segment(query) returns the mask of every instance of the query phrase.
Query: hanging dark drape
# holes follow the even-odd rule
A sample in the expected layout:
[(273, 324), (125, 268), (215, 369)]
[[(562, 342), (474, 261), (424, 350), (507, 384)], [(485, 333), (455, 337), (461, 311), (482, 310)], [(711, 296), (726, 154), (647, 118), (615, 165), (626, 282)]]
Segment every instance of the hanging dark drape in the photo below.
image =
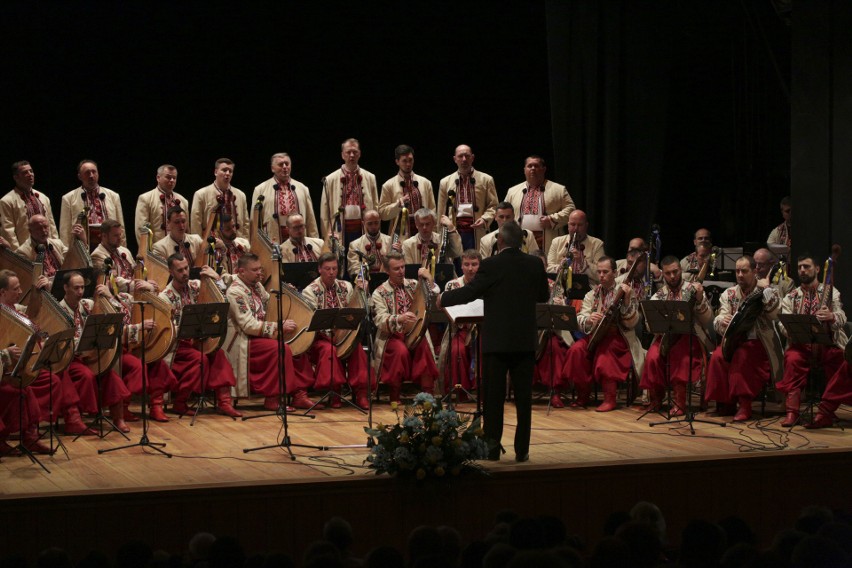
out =
[(586, 0), (551, 0), (546, 3), (555, 177), (566, 182), (579, 207), (587, 211), (592, 225), (590, 232), (605, 239), (608, 253), (621, 258), (631, 237), (648, 235), (654, 221), (662, 227), (663, 253), (686, 254), (691, 248), (692, 233), (702, 225), (712, 229), (718, 244), (732, 246), (764, 238), (779, 221), (778, 201), (789, 192), (789, 30), (768, 3), (623, 2)]

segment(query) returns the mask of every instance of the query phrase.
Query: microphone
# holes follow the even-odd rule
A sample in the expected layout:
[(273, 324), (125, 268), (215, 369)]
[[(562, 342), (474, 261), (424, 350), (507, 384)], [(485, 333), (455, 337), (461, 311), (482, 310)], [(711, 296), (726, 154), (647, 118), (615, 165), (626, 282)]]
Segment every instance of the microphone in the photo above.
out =
[(312, 245), (310, 243), (306, 243), (305, 245), (306, 251), (307, 249), (310, 253), (312, 250)]
[(522, 197), (519, 208), (520, 210), (519, 219), (518, 217), (519, 226), (524, 216), (523, 209), (523, 200), (526, 194), (527, 194), (528, 189), (529, 188), (525, 187), (522, 190)]
[(653, 234), (654, 232), (655, 234), (660, 232), (660, 227), (659, 225), (655, 223), (654, 225), (653, 223), (651, 229)]
[(413, 180), (412, 183), (413, 187), (418, 188), (419, 186), (419, 181), (417, 180)]
[(105, 200), (106, 196), (107, 195), (103, 192), (100, 192), (98, 196), (101, 201)]
[(449, 189), (447, 193), (448, 197), (455, 197), (456, 193), (457, 192), (453, 189)]
[(103, 261), (104, 266), (109, 270), (112, 266), (113, 265), (113, 261), (110, 257), (106, 257)]
[(275, 260), (280, 261), (281, 257), (281, 249), (280, 244), (277, 243), (273, 243), (273, 248), (272, 259)]
[(84, 202), (88, 200), (87, 192), (84, 189), (81, 194), (81, 197)]
[(358, 250), (354, 250), (354, 251), (358, 257), (362, 260), (364, 260), (366, 259), (366, 255), (360, 251)]

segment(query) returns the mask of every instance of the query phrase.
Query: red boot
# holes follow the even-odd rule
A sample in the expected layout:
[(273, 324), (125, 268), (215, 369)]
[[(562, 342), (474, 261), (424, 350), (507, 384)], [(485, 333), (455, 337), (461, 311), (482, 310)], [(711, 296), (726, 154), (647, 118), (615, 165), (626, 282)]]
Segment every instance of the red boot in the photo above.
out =
[(551, 397), (550, 404), (552, 408), (564, 408), (564, 404), (561, 398), (561, 394), (559, 389), (554, 389), (554, 393)]
[(165, 414), (163, 408), (164, 400), (163, 393), (152, 394), (150, 402), (149, 418), (154, 421), (159, 422), (168, 422), (169, 420)]
[(787, 393), (785, 401), (786, 411), (786, 417), (781, 423), (781, 427), (792, 427), (799, 421), (799, 411), (801, 396), (801, 390), (795, 389)]
[(617, 385), (615, 380), (606, 380), (603, 382), (604, 402), (596, 408), (596, 412), (608, 412), (616, 409), (617, 405), (616, 401), (617, 389)]
[(400, 402), (401, 389), (401, 385), (389, 385), (389, 398), (390, 402)]
[(87, 436), (92, 435), (97, 435), (97, 431), (91, 428), (88, 428), (82, 421), (81, 415), (78, 407), (75, 405), (65, 409), (64, 422), (64, 433), (67, 435), (83, 435)]
[(34, 424), (25, 431), (23, 435), (23, 444), (29, 451), (35, 454), (51, 455), (52, 453), (50, 448), (40, 442), (40, 437), (38, 431), (38, 427)]
[(839, 406), (839, 403), (822, 401), (819, 405), (817, 414), (813, 421), (805, 426), (808, 429), (817, 429), (831, 427), (833, 426), (835, 419), (835, 412)]
[(326, 407), (322, 404), (316, 404), (307, 396), (307, 391), (303, 389), (299, 389), (292, 394), (292, 406), (297, 409), (309, 409), (312, 407), (316, 410), (321, 410)]
[(130, 400), (125, 400), (123, 404), (123, 418), (125, 422), (136, 422), (140, 420), (139, 416), (133, 413), (129, 409)]
[(356, 405), (360, 408), (364, 410), (369, 410), (369, 402), (365, 388), (360, 388), (355, 391)]
[(130, 429), (127, 425), (124, 419), (124, 406), (122, 402), (119, 402), (109, 407), (110, 419), (118, 430), (124, 433), (130, 432)]
[(576, 398), (570, 405), (573, 408), (585, 408), (588, 406), (591, 392), (589, 386), (585, 384), (575, 384)]
[(178, 391), (175, 396), (175, 400), (172, 404), (172, 411), (181, 416), (193, 416), (196, 414), (195, 410), (189, 407), (187, 403), (190, 393), (187, 391)]
[(230, 392), (230, 386), (224, 386), (218, 388), (216, 391), (217, 406), (220, 413), (233, 418), (238, 418), (243, 417), (241, 413), (234, 409)]
[(686, 411), (686, 384), (682, 383), (675, 383), (673, 387), (674, 393), (674, 404), (670, 412), (670, 416), (683, 416)]
[(734, 422), (742, 422), (750, 420), (752, 416), (752, 399), (748, 397), (744, 396), (739, 396), (739, 405), (737, 413), (734, 416)]
[(341, 398), (338, 392), (336, 392), (330, 396), (330, 407), (333, 409), (338, 409), (342, 407), (342, 403)]

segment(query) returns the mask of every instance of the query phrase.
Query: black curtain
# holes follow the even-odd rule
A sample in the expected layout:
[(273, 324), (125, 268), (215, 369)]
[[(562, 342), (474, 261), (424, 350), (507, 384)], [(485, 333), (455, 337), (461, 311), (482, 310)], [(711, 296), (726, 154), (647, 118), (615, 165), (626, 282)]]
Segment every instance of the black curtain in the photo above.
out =
[(734, 246), (764, 239), (780, 220), (778, 201), (789, 192), (789, 28), (768, 2), (626, 2), (583, 0), (546, 2), (555, 166), (578, 205), (590, 215), (591, 233), (605, 239), (608, 253), (623, 258), (630, 237), (647, 237), (653, 222), (662, 226), (663, 254), (686, 254), (692, 247), (692, 232), (704, 225), (714, 233), (717, 245)]

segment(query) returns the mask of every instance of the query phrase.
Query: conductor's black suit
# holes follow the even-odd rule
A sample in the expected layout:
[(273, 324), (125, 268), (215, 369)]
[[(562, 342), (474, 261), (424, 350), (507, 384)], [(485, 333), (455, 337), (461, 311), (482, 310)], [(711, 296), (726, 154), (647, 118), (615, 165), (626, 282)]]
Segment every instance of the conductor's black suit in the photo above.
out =
[[(513, 386), (518, 422), (514, 444), (516, 459), (525, 460), (529, 451), (531, 424), (532, 383), (537, 342), (536, 303), (547, 301), (549, 296), (547, 277), (541, 260), (514, 248), (505, 248), (497, 255), (483, 260), (473, 281), (468, 285), (442, 294), (440, 301), (443, 307), (467, 303), (477, 298), (484, 299), (484, 320), (481, 331), (485, 382), (484, 429), (487, 437), (499, 443), (502, 436), (506, 373), (509, 373)], [(499, 446), (489, 454), (492, 459), (499, 457)]]

